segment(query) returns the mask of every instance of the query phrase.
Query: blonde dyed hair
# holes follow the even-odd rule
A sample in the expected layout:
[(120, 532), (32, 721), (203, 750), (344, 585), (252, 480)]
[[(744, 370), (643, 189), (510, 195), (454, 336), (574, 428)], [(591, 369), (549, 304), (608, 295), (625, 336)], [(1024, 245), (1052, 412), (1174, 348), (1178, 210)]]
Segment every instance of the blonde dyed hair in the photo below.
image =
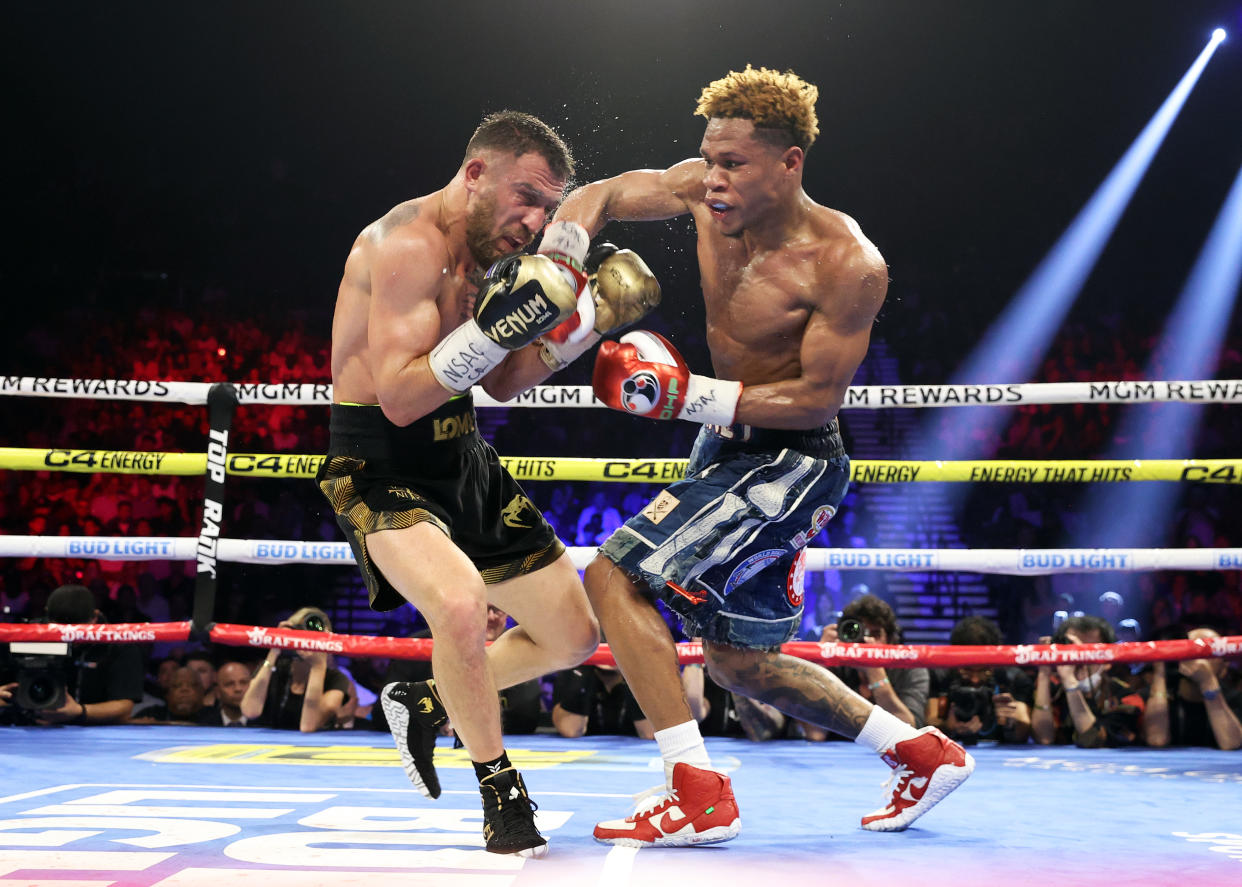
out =
[(787, 139), (782, 147), (793, 144), (805, 151), (812, 145), (819, 131), (815, 106), (818, 96), (818, 88), (789, 71), (783, 73), (762, 67), (757, 69), (748, 64), (743, 72), (733, 71), (704, 87), (694, 113), (707, 118), (743, 118), (752, 120), (756, 129), (775, 130)]

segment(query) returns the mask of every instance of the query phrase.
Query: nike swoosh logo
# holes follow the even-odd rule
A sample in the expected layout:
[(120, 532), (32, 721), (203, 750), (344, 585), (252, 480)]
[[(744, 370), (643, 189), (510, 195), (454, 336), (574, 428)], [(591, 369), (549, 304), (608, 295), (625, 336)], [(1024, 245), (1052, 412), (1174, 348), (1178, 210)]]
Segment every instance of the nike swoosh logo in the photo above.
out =
[(690, 821), (691, 817), (683, 815), (679, 820), (674, 820), (671, 811), (665, 813), (660, 822), (660, 828), (666, 834), (671, 834), (676, 832), (685, 826)]
[[(927, 777), (919, 777), (917, 778), (912, 778), (902, 792), (901, 797), (906, 800), (912, 802), (918, 802), (925, 792), (928, 781)], [(918, 789), (917, 796), (911, 793), (911, 787)]]

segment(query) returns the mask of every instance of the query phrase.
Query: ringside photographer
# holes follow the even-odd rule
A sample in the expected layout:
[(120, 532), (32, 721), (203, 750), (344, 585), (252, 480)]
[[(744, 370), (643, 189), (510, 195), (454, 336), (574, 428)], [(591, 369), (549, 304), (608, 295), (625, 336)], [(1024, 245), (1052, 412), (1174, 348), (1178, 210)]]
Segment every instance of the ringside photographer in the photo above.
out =
[[(1130, 688), (1131, 675), (1126, 665), (1084, 664), (1041, 665), (1037, 671), (1031, 729), (1034, 740), (1043, 745), (1072, 743), (1084, 748), (1123, 747), (1142, 743), (1141, 726), (1144, 710), (1144, 700)], [(1052, 638), (1041, 638), (1041, 643), (1063, 645), (1116, 643), (1113, 627), (1102, 618), (1091, 616), (1071, 616), (1061, 624)]]
[[(263, 726), (312, 732), (333, 727), (337, 716), (352, 691), (349, 680), (343, 673), (329, 664), (329, 653), (309, 650), (289, 651), (272, 648), (252, 677), (241, 703), (241, 712), (249, 723)], [(279, 628), (324, 632), (331, 631), (331, 623), (326, 613), (314, 607), (304, 607), (277, 624)]]
[[(1034, 689), (1032, 681), (1021, 669), (1011, 666), (986, 666), (936, 670), (932, 672), (932, 689), (926, 710), (926, 721), (962, 744), (974, 744), (981, 740), (990, 740), (1010, 744), (1026, 744), (1030, 735)], [(995, 623), (983, 617), (972, 616), (961, 619), (950, 632), (950, 645), (990, 646), (1003, 644), (1002, 632)]]
[[(1242, 749), (1242, 679), (1231, 663), (1222, 658), (1201, 658), (1172, 663), (1154, 662), (1151, 686), (1144, 693), (1147, 703), (1143, 725), (1145, 742), (1151, 747), (1180, 746), (1197, 746), (1230, 750)], [(1209, 642), (1222, 636), (1211, 626), (1197, 626), (1185, 633), (1189, 639)]]
[[(11, 655), (9, 667), (12, 677), (0, 687), (0, 723), (50, 725), (59, 724), (92, 725), (123, 723), (132, 713), (136, 702), (142, 700), (145, 666), (140, 648), (134, 645), (94, 644), (68, 645), (63, 654), (27, 656)], [(47, 622), (63, 624), (102, 624), (104, 620), (91, 591), (83, 585), (70, 584), (57, 587), (48, 598), (45, 614)]]

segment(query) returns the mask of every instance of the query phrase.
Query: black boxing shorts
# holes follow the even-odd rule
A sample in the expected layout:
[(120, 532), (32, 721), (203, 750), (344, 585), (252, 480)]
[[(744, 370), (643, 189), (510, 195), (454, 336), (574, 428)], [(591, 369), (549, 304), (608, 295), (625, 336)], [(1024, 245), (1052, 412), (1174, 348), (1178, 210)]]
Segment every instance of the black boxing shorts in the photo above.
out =
[(493, 448), (478, 435), (472, 398), (467, 392), (405, 427), (396, 426), (384, 416), (379, 406), (332, 404), (329, 451), (315, 479), (330, 504), (360, 566), (374, 611), (390, 611), (406, 602), (368, 556), (366, 538), (370, 533), (406, 528), (425, 521), (436, 525), (476, 565), (485, 583), (493, 584), (538, 570), (559, 558), (565, 549), (541, 513), (499, 461)]

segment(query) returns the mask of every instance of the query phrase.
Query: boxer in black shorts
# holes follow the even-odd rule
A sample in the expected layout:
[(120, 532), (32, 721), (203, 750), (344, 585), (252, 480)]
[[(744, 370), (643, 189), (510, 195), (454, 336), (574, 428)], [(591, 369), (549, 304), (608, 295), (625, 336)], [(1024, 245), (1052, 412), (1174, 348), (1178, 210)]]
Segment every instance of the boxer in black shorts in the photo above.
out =
[(481, 437), (475, 427), (473, 401), (468, 392), (404, 428), (391, 424), (378, 406), (332, 404), (330, 451), (316, 480), (332, 506), (362, 570), (373, 610), (386, 611), (400, 607), (406, 600), (373, 564), (367, 550), (367, 536), (381, 530), (403, 529), (425, 521), (437, 527), (469, 558), (489, 586), (536, 571), (557, 561), (566, 550), (538, 509), (499, 461), (494, 450)]
[[(333, 409), (329, 451), (318, 480), (357, 556), (375, 608), (387, 611), (407, 601), (420, 611), (432, 630), (434, 683), (388, 685), (380, 696), (407, 772), (417, 788), (433, 798), (441, 792), (432, 761), (436, 729), (448, 717), (475, 764), (483, 800), (487, 850), (540, 857), (548, 846), (537, 830), (523, 780), (504, 754), (497, 689), (581, 662), (598, 644), (598, 630), (575, 569), (534, 508), (520, 509), (526, 528), (507, 525), (503, 513), (521, 493), (476, 433), (469, 389), (475, 382), (502, 401), (547, 377), (550, 369), (534, 340), (566, 319), (576, 307), (577, 290), (550, 258), (520, 254), (544, 225), (572, 173), (572, 154), (554, 131), (530, 115), (505, 111), (482, 121), (452, 182), (435, 192), (400, 204), (361, 231), (349, 254), (337, 297), (332, 336)], [(488, 601), (512, 615), (518, 625), (487, 648), (485, 638)]]
[[(380, 698), (409, 779), (429, 798), (441, 794), (432, 758), (437, 731), (447, 717), (473, 760), (483, 800), (486, 849), (541, 857), (548, 844), (536, 828), (524, 782), (504, 753), (497, 690), (578, 664), (596, 648), (599, 634), (578, 573), (549, 526), (478, 434), (469, 390), (475, 384), (501, 402), (538, 383), (611, 331), (642, 316), (658, 300), (659, 288), (640, 258), (604, 244), (588, 255), (589, 242), (545, 233), (538, 256), (523, 254), (560, 200), (574, 168), (569, 150), (554, 131), (531, 115), (508, 111), (487, 116), (473, 134), (455, 177), (439, 191), (401, 203), (360, 232), (345, 264), (332, 327), (333, 397), (329, 452), (317, 479), (356, 555), (375, 609), (388, 611), (408, 601), (425, 617), (433, 636), (433, 682), (388, 684)], [(488, 603), (510, 614), (518, 624), (486, 646)]]

